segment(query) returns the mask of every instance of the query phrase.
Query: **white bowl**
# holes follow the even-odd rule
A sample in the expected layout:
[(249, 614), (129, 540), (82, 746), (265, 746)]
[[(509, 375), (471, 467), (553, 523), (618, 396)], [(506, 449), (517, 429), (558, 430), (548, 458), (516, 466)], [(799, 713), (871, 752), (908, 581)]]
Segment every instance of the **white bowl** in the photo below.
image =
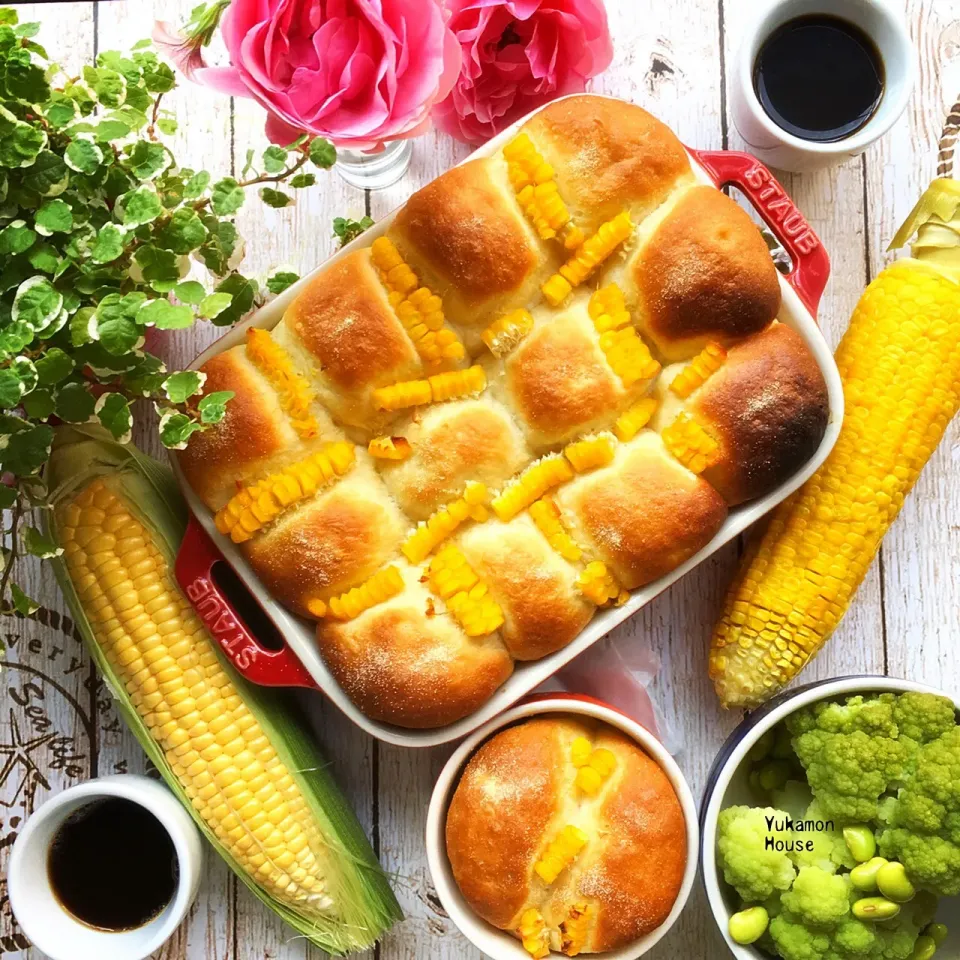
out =
[(452, 921), (470, 942), (494, 960), (530, 960), (518, 939), (480, 919), (466, 902), (457, 885), (446, 853), (445, 828), (447, 810), (465, 765), (481, 744), (501, 729), (529, 717), (557, 713), (586, 716), (606, 723), (632, 738), (661, 766), (671, 783), (681, 804), (686, 826), (687, 862), (679, 894), (668, 917), (659, 927), (622, 949), (602, 953), (603, 960), (635, 960), (648, 952), (673, 926), (687, 902), (696, 877), (699, 832), (695, 804), (691, 791), (679, 767), (657, 738), (637, 722), (603, 702), (579, 694), (557, 693), (533, 697), (505, 711), (466, 738), (445, 764), (434, 787), (428, 810), (426, 829), (426, 846), (429, 868), (440, 900)]
[[(143, 960), (157, 950), (168, 940), (189, 911), (198, 890), (203, 864), (203, 848), (199, 831), (184, 807), (162, 783), (137, 775), (118, 775), (85, 782), (62, 792), (44, 803), (29, 819), (14, 844), (8, 867), (7, 883), (11, 908), (26, 937), (51, 960)], [(65, 910), (56, 897), (50, 884), (47, 867), (50, 845), (59, 828), (69, 816), (90, 803), (107, 798), (123, 798), (141, 805), (155, 816), (167, 831), (175, 847), (179, 871), (177, 887), (172, 900), (155, 919), (135, 929), (116, 932), (99, 930), (82, 923)]]
[[(890, 692), (896, 693), (915, 692), (933, 693), (951, 697), (960, 712), (960, 702), (955, 696), (916, 682), (880, 676), (852, 676), (813, 683), (779, 695), (749, 716), (730, 736), (719, 753), (709, 774), (701, 806), (701, 859), (703, 880), (714, 917), (729, 948), (736, 960), (770, 960), (770, 956), (752, 945), (746, 946), (735, 943), (728, 933), (728, 921), (731, 914), (739, 910), (740, 905), (735, 893), (723, 880), (716, 858), (716, 835), (719, 812), (727, 807), (742, 804), (754, 806), (758, 804), (748, 784), (748, 766), (744, 761), (749, 751), (766, 732), (800, 708), (824, 700), (831, 700), (859, 694)], [(960, 957), (960, 931), (955, 920), (960, 913), (960, 897), (940, 898), (937, 919), (949, 923), (950, 935), (936, 955), (944, 960)]]

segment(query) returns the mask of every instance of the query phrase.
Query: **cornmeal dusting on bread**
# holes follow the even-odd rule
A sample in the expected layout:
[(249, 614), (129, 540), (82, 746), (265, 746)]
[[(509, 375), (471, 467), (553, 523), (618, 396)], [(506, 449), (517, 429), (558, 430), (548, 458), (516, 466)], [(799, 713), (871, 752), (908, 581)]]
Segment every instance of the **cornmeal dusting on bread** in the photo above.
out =
[(531, 907), (522, 914), (517, 932), (523, 947), (535, 960), (541, 960), (550, 953), (549, 934), (544, 920), (539, 911)]
[(727, 356), (727, 352), (723, 346), (712, 341), (682, 370), (678, 373), (671, 383), (670, 388), (680, 399), (686, 399), (697, 389), (705, 383), (707, 379), (721, 367)]
[(610, 435), (601, 435), (592, 438), (570, 443), (564, 449), (564, 455), (579, 474), (610, 464), (614, 458), (615, 452), (615, 440)]
[(616, 284), (609, 284), (591, 295), (588, 310), (595, 328), (600, 335), (600, 344), (608, 363), (627, 388), (640, 381), (656, 377), (661, 368), (631, 323), (630, 314), (626, 307), (622, 292)]
[(566, 956), (573, 957), (579, 955), (586, 941), (587, 931), (590, 921), (590, 906), (584, 901), (579, 901), (571, 907), (565, 920), (560, 923), (561, 945), (561, 950)]
[(551, 455), (526, 469), (521, 475), (493, 500), (492, 506), (499, 519), (505, 522), (516, 516), (554, 487), (573, 479), (574, 473), (568, 462), (560, 455)]
[(630, 440), (646, 426), (657, 409), (658, 404), (656, 399), (649, 397), (645, 397), (629, 408), (616, 419), (614, 426), (614, 433), (621, 442), (626, 442)]
[(533, 329), (534, 321), (530, 312), (522, 307), (504, 315), (487, 327), (481, 334), (481, 339), (495, 356), (499, 358), (505, 356), (514, 350)]
[(250, 328), (247, 332), (246, 355), (257, 369), (271, 384), (277, 392), (280, 405), (290, 419), (292, 427), (301, 439), (311, 439), (318, 434), (318, 425), (310, 410), (315, 394), (306, 379), (296, 372), (290, 357), (282, 347), (275, 343), (267, 331), (259, 328)]
[(596, 796), (602, 786), (616, 767), (616, 759), (613, 753), (605, 748), (598, 748), (592, 750), (586, 763), (578, 765), (578, 769), (575, 781), (577, 787), (585, 794), (591, 797)]
[(485, 521), (489, 515), (485, 505), (489, 496), (485, 484), (470, 481), (466, 486), (463, 496), (436, 511), (425, 521), (421, 521), (416, 529), (401, 546), (401, 550), (410, 562), (416, 564), (420, 563), (464, 522), (469, 518), (479, 522)]
[(400, 321), (424, 361), (435, 366), (447, 361), (459, 361), (465, 357), (465, 349), (454, 331), (446, 327), (441, 298), (425, 286), (420, 286), (415, 273), (404, 260), (392, 241), (385, 237), (379, 237), (371, 245), (371, 259), (388, 293), (388, 298)]
[(574, 225), (569, 209), (559, 193), (553, 167), (545, 161), (527, 134), (521, 134), (504, 147), (503, 153), (508, 165), (508, 175), (519, 204), (541, 238), (545, 240), (559, 238), (566, 249), (575, 250), (584, 242), (583, 232)]
[(373, 458), (396, 461), (401, 461), (408, 458), (412, 452), (412, 447), (408, 440), (401, 436), (384, 436), (372, 439), (368, 445), (368, 452)]
[(623, 605), (629, 597), (628, 592), (623, 589), (604, 563), (598, 560), (594, 560), (589, 563), (578, 578), (577, 585), (582, 594), (598, 606), (603, 606), (613, 602), (618, 606)]
[(534, 870), (544, 883), (551, 886), (563, 871), (576, 859), (588, 842), (588, 835), (574, 825), (567, 825), (562, 828), (557, 835), (548, 845), (542, 856), (534, 865)]
[(552, 548), (565, 559), (572, 562), (577, 562), (583, 557), (583, 551), (563, 527), (560, 512), (553, 500), (548, 497), (544, 497), (531, 504), (529, 511), (531, 517)]
[(374, 404), (378, 409), (392, 411), (457, 398), (482, 392), (486, 386), (486, 376), (482, 367), (475, 365), (466, 370), (451, 371), (434, 375), (422, 380), (401, 381), (390, 386), (376, 389), (373, 393)]
[(338, 441), (329, 444), (305, 459), (289, 465), (279, 472), (242, 489), (215, 515), (215, 524), (221, 534), (230, 536), (234, 543), (245, 542), (275, 519), (283, 512), (297, 503), (314, 495), (320, 488), (336, 478), (342, 477), (356, 462), (353, 444)]
[(688, 413), (682, 413), (660, 433), (664, 443), (671, 454), (691, 471), (698, 474), (715, 463), (720, 452), (719, 442), (711, 436), (701, 423)]
[(573, 256), (542, 286), (542, 293), (551, 305), (556, 306), (563, 302), (573, 289), (581, 284), (622, 244), (632, 236), (634, 226), (628, 212), (623, 212), (600, 226), (595, 234), (585, 240)]
[(352, 619), (374, 606), (400, 594), (404, 588), (403, 577), (395, 566), (390, 565), (379, 571), (361, 585), (329, 600), (327, 614), (330, 618), (344, 621)]

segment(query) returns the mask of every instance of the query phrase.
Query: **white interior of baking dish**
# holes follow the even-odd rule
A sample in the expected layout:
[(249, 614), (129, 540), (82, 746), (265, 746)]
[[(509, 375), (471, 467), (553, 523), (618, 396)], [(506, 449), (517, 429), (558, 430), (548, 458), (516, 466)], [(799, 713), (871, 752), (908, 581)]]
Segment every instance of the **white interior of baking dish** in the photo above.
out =
[[(537, 661), (516, 663), (513, 674), (481, 709), (453, 724), (431, 730), (409, 730), (369, 719), (355, 706), (327, 668), (315, 641), (315, 626), (291, 614), (269, 595), (236, 546), (216, 530), (211, 512), (186, 483), (173, 456), (173, 466), (192, 511), (325, 694), (361, 728), (384, 741), (409, 747), (428, 747), (458, 739), (471, 732), (528, 693), (586, 649), (778, 504), (812, 475), (828, 455), (837, 438), (843, 415), (843, 394), (840, 378), (831, 352), (817, 324), (789, 283), (780, 275), (782, 298), (779, 320), (797, 331), (807, 343), (826, 380), (829, 404), (829, 421), (818, 451), (796, 474), (765, 496), (730, 510), (727, 519), (715, 537), (703, 549), (665, 576), (633, 592), (624, 606), (599, 611), (579, 636), (566, 647)], [(395, 214), (391, 214), (233, 329), (194, 360), (193, 368), (199, 367), (211, 356), (244, 342), (247, 327), (273, 328), (280, 320), (288, 306), (313, 276), (353, 250), (367, 245), (387, 231)], [(470, 159), (493, 154), (516, 134), (528, 117), (516, 123), (471, 155)], [(700, 180), (713, 186), (713, 181), (692, 156), (691, 163)]]

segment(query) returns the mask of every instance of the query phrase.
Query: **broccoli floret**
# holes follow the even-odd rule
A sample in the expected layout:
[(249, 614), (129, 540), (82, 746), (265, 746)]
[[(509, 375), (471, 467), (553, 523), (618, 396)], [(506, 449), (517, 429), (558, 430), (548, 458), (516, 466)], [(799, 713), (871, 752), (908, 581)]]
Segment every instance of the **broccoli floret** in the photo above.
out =
[(894, 709), (894, 718), (899, 729), (900, 736), (909, 738), (921, 744), (933, 741), (956, 728), (955, 707), (952, 701), (945, 697), (932, 694), (908, 692), (897, 697)]
[(803, 866), (799, 871), (791, 889), (782, 895), (781, 902), (784, 909), (812, 928), (832, 928), (848, 915), (850, 910), (850, 887), (845, 879), (814, 866)]
[(718, 821), (718, 852), (725, 879), (746, 903), (758, 903), (767, 899), (775, 892), (789, 889), (796, 873), (794, 865), (786, 853), (765, 849), (768, 838), (790, 840), (791, 834), (779, 836), (768, 827), (769, 820), (782, 821), (788, 817), (784, 812), (773, 808), (752, 808), (744, 806), (734, 806), (721, 811)]
[(811, 930), (789, 914), (785, 912), (770, 921), (769, 933), (779, 955), (784, 960), (826, 960), (832, 950), (832, 940), (828, 933)]
[(880, 945), (880, 941), (876, 934), (876, 927), (851, 917), (844, 920), (837, 928), (833, 936), (833, 944), (837, 952), (842, 956), (871, 958), (877, 956)]
[[(813, 850), (798, 849), (791, 855), (798, 867), (809, 866), (816, 866), (828, 873), (836, 873), (839, 868), (853, 869), (857, 863), (847, 845), (841, 828), (835, 825), (833, 830), (819, 830), (797, 835), (801, 840), (813, 842)], [(813, 801), (802, 816), (803, 820), (822, 821), (829, 821), (817, 801)]]

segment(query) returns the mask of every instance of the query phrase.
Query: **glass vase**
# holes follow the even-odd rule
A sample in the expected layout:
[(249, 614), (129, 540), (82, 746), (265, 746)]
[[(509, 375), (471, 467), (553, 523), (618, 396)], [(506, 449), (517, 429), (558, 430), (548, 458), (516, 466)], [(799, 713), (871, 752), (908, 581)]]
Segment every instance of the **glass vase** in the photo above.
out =
[(371, 153), (349, 149), (337, 149), (336, 170), (347, 183), (357, 188), (369, 190), (379, 190), (396, 183), (408, 169), (412, 154), (412, 142), (409, 138), (388, 143), (381, 152)]

